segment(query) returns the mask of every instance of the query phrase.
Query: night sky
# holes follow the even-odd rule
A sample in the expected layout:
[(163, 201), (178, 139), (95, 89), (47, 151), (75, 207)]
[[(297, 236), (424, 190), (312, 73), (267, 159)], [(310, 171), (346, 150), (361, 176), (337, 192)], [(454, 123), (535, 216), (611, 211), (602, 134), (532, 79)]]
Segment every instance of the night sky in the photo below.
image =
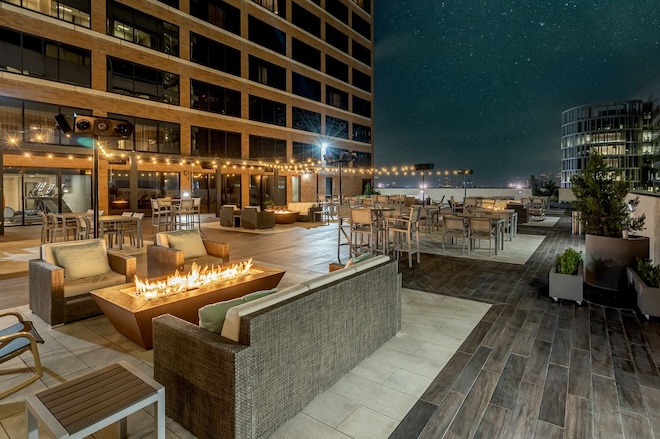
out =
[[(615, 100), (646, 99), (655, 91), (660, 92), (660, 32), (657, 0), (593, 0), (589, 1), (505, 0), (461, 0), (444, 2), (431, 0), (376, 0), (375, 5), (375, 119), (374, 142), (376, 167), (432, 162), (436, 169), (472, 168), (476, 185), (504, 185), (516, 180), (526, 180), (530, 174), (557, 174), (560, 170), (560, 142), (561, 112), (574, 106)], [(377, 182), (385, 183), (396, 179), (380, 177)]]

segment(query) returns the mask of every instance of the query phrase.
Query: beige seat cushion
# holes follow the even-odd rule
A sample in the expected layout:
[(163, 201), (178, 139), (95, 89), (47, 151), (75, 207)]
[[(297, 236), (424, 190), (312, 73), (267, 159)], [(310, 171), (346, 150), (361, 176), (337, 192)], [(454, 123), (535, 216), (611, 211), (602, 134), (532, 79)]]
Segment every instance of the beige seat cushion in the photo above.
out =
[(88, 293), (93, 290), (124, 284), (126, 283), (126, 276), (120, 273), (110, 271), (100, 275), (73, 280), (65, 279), (64, 286), (64, 297), (72, 297)]
[(182, 230), (165, 233), (170, 248), (172, 248), (183, 251), (184, 255), (184, 259), (195, 258), (202, 256), (206, 256), (207, 252), (198, 229), (192, 229), (190, 230)]
[(57, 265), (64, 269), (64, 277), (69, 280), (83, 279), (104, 274), (112, 270), (108, 262), (105, 246), (101, 242), (95, 241), (91, 241), (76, 245), (55, 247), (52, 249)]

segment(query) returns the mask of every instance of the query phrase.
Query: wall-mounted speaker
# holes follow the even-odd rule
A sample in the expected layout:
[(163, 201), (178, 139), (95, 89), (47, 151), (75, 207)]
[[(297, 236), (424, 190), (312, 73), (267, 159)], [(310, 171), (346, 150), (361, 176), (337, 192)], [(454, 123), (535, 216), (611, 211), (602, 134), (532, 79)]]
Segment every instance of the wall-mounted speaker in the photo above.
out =
[(134, 127), (130, 122), (120, 119), (112, 119), (81, 115), (74, 115), (74, 118), (60, 114), (55, 117), (57, 125), (64, 133), (70, 133), (89, 136), (97, 136), (121, 138), (128, 138), (133, 133)]

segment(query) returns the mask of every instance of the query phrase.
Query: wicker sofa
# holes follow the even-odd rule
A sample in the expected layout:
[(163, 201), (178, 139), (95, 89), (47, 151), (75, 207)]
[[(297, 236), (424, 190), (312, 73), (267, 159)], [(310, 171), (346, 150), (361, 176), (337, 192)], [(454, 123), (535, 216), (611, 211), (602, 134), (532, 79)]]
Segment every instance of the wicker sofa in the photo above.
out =
[[(104, 239), (85, 240), (44, 244), (41, 248), (41, 259), (29, 260), (29, 306), (31, 311), (51, 326), (64, 324), (102, 314), (102, 312), (90, 294), (90, 290), (123, 284), (133, 281), (136, 270), (136, 257), (107, 252)], [(58, 260), (57, 252), (61, 249), (70, 250), (69, 262), (84, 268), (89, 268), (95, 253), (98, 249), (107, 255), (107, 260), (110, 270), (103, 273), (90, 273), (90, 276), (78, 277), (68, 274), (64, 259)]]
[(310, 280), (229, 310), (220, 336), (170, 315), (159, 316), (153, 320), (155, 379), (164, 385), (168, 396), (166, 405), (167, 415), (200, 438), (267, 438), (281, 425), (300, 411), (314, 398), (328, 388), (399, 331), (401, 324), (400, 282), (396, 263), (384, 255)]

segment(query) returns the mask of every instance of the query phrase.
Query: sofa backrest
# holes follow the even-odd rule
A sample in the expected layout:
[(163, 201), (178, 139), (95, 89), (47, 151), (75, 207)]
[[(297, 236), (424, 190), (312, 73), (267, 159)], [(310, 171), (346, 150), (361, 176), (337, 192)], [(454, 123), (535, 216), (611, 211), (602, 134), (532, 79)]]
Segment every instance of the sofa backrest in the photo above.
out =
[[(170, 247), (169, 243), (168, 236), (170, 233), (177, 232), (175, 231), (171, 231), (173, 232), (160, 232), (156, 233), (155, 238), (155, 244), (159, 246), (166, 247)], [(198, 229), (194, 229), (198, 231), (200, 230)]]
[(93, 242), (98, 242), (102, 243), (103, 249), (107, 251), (106, 246), (105, 240), (101, 238), (97, 238), (95, 239), (83, 240), (71, 241), (52, 243), (42, 244), (40, 251), (40, 255), (41, 259), (51, 264), (58, 265), (53, 251), (54, 248), (70, 246), (75, 246), (86, 245)]
[(287, 210), (294, 212), (298, 212), (302, 214), (307, 215), (312, 207), (317, 207), (319, 203), (309, 202), (290, 202), (287, 206)]

